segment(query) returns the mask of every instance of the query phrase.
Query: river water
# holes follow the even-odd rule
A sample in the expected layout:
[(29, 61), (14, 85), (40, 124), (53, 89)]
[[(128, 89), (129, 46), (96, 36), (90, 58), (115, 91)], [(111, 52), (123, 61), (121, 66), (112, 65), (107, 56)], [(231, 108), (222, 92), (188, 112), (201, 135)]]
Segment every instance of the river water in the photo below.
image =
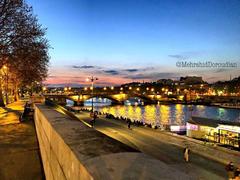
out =
[[(127, 117), (131, 119), (153, 124), (168, 124), (184, 125), (191, 115), (216, 119), (230, 121), (240, 122), (240, 109), (230, 109), (211, 106), (195, 105), (184, 105), (180, 104), (164, 105), (157, 105), (135, 106), (120, 105), (114, 106), (102, 106), (102, 104), (96, 103), (94, 106), (94, 110), (112, 114), (115, 116)], [(91, 103), (85, 103), (85, 106), (91, 106)]]

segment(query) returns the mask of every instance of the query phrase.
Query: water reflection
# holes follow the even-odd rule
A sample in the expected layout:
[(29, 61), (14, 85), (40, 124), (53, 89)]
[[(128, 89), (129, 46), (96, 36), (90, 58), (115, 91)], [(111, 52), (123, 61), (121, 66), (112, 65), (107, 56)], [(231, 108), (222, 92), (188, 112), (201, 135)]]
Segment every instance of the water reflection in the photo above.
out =
[[(104, 112), (113, 114), (115, 116), (119, 116), (131, 118), (132, 120), (136, 120), (148, 123), (157, 124), (176, 124), (180, 125), (184, 124), (189, 119), (191, 115), (223, 120), (230, 121), (236, 121), (240, 122), (240, 110), (234, 109), (229, 109), (221, 108), (210, 106), (196, 105), (196, 106), (176, 104), (170, 105), (157, 105), (135, 106), (128, 106), (124, 105), (112, 106), (105, 106), (111, 104), (111, 101), (107, 99), (100, 99), (103, 101), (98, 101), (98, 99), (94, 99), (94, 105), (96, 110)], [(85, 102), (85, 106), (91, 106), (91, 99)]]
[[(189, 118), (191, 116), (191, 112), (189, 106), (185, 105), (178, 104), (176, 105), (157, 105), (135, 106), (126, 106), (122, 105), (116, 106), (94, 107), (98, 110), (106, 113), (110, 113), (115, 116), (119, 116), (131, 118), (133, 120), (137, 120), (142, 121), (147, 123), (160, 124), (177, 124), (181, 125), (185, 123)], [(198, 116), (211, 118), (224, 120), (231, 121), (240, 121), (239, 118), (240, 114), (240, 110), (232, 109), (227, 109), (214, 107), (202, 106), (192, 106), (192, 116)]]

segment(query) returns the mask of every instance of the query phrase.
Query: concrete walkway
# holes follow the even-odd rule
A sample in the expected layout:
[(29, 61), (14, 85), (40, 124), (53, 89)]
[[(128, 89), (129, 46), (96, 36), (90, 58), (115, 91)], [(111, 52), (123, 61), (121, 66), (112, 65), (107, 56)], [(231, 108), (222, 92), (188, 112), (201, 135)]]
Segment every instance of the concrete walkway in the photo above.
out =
[(42, 168), (39, 151), (38, 142), (36, 136), (35, 127), (33, 122), (31, 121), (20, 123), (19, 118), (20, 113), (23, 111), (24, 101), (20, 101), (13, 103), (4, 108), (0, 108), (0, 158), (1, 156), (0, 165), (0, 179), (3, 180), (36, 180), (45, 179), (44, 173)]
[[(162, 162), (169, 166), (169, 168), (173, 168), (185, 173), (193, 179), (226, 179), (227, 175), (223, 164), (216, 162), (198, 155), (192, 152), (190, 155), (190, 163), (185, 163), (183, 159), (183, 147), (179, 147), (179, 143), (186, 143), (177, 137), (171, 136), (160, 131), (151, 129), (150, 128), (136, 127), (133, 126), (131, 130), (127, 129), (127, 124), (121, 121), (114, 120), (102, 118), (96, 120), (95, 128), (105, 134), (141, 151), (156, 158)], [(82, 112), (77, 115), (80, 119), (89, 122), (89, 113)], [(190, 145), (190, 149), (192, 148)]]

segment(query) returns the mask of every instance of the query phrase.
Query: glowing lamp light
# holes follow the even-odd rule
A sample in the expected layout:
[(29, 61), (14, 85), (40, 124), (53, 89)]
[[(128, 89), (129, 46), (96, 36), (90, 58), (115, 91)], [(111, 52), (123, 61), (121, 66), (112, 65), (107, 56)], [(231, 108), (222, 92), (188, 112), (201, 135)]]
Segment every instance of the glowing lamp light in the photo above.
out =
[(221, 95), (223, 94), (223, 91), (218, 91), (218, 94)]
[(42, 88), (44, 92), (45, 91), (48, 89), (45, 87)]
[(84, 90), (87, 91), (87, 87), (85, 87)]
[(120, 90), (123, 90), (123, 87), (121, 87)]
[(129, 90), (133, 89), (131, 88), (133, 87), (129, 87)]
[(7, 67), (6, 65), (5, 65), (3, 65), (3, 69), (5, 69), (6, 71)]
[(64, 91), (67, 91), (67, 87), (66, 88), (65, 86)]
[(147, 87), (146, 90), (149, 91), (149, 87)]
[(151, 90), (153, 93), (154, 89), (154, 88), (152, 88)]
[(112, 85), (111, 90), (114, 90), (114, 87)]
[(135, 89), (138, 91), (140, 91), (140, 88)]
[(102, 89), (107, 90), (107, 88), (105, 87)]
[(163, 91), (166, 89), (164, 88), (160, 89)]
[(161, 95), (157, 95), (157, 99), (161, 98)]
[(93, 87), (91, 85), (90, 90), (93, 90)]

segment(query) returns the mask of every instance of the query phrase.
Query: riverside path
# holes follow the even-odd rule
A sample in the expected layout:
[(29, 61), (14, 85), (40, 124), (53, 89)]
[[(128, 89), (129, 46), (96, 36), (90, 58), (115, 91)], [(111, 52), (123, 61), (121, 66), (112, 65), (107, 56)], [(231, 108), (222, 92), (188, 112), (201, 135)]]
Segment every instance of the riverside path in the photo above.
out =
[[(128, 129), (126, 123), (122, 121), (107, 119), (102, 116), (96, 120), (94, 128), (99, 131), (126, 144), (139, 150), (147, 154), (152, 156), (166, 164), (170, 167), (175, 168), (184, 173), (188, 175), (192, 179), (205, 179), (214, 180), (227, 179), (227, 175), (225, 170), (225, 166), (222, 164), (192, 152), (190, 154), (190, 162), (186, 163), (183, 158), (183, 147), (178, 146), (179, 142), (179, 138), (174, 137), (160, 131), (148, 128), (132, 126), (131, 130)], [(81, 112), (75, 115), (81, 120), (89, 124), (90, 120), (89, 113), (85, 112)], [(185, 143), (184, 141), (181, 143)]]
[(0, 165), (0, 180), (40, 180), (45, 179), (44, 173), (42, 168), (40, 155), (38, 143), (36, 135), (34, 123), (33, 121), (19, 122), (19, 116), (23, 109), (25, 101), (19, 101), (8, 105), (4, 108), (0, 108), (0, 158), (1, 156)]

